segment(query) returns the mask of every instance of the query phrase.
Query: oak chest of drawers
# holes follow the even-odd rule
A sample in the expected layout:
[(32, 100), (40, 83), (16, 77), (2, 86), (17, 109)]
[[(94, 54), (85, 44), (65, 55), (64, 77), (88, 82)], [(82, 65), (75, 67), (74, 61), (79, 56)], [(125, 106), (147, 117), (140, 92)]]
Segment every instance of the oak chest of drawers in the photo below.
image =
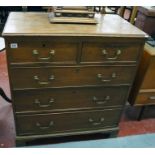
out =
[(102, 132), (105, 133), (110, 133), (118, 131), (118, 125), (123, 107), (126, 102), (130, 88), (132, 84), (140, 57), (143, 49), (145, 34), (127, 22), (117, 15), (97, 15), (98, 25), (60, 24), (49, 24), (47, 13), (11, 13), (8, 19), (3, 32), (6, 42), (7, 57), (11, 90), (16, 128), (16, 141), (25, 141), (40, 138), (67, 135), (71, 135)]

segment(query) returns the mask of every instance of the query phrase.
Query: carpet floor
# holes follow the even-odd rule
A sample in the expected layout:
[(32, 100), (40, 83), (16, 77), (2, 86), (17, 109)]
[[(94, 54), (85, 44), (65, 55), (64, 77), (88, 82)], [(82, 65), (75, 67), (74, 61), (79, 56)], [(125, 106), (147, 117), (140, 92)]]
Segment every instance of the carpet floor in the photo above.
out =
[(40, 145), (34, 146), (29, 146), (29, 148), (155, 148), (155, 134), (144, 134), (142, 135), (135, 135), (122, 137), (106, 139), (92, 140), (83, 141), (73, 142), (69, 142), (57, 144)]

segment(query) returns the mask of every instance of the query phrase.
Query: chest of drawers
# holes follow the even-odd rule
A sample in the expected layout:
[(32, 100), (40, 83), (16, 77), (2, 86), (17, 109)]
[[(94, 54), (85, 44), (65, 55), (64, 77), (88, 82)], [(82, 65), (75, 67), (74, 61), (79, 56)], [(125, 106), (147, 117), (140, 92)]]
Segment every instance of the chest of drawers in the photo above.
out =
[[(97, 17), (100, 23), (96, 25), (56, 24), (49, 24), (46, 13), (11, 13), (5, 26), (3, 33), (6, 41), (7, 53), (7, 59), (9, 71), (9, 75), (16, 128), (16, 141), (25, 141), (39, 138), (59, 136), (102, 132), (105, 133), (110, 133), (118, 131), (118, 125), (123, 107), (126, 102), (130, 88), (132, 84), (137, 67), (143, 48), (145, 33), (137, 29), (116, 15), (107, 15)], [(116, 24), (107, 25), (115, 19)], [(121, 24), (122, 29), (119, 28)]]

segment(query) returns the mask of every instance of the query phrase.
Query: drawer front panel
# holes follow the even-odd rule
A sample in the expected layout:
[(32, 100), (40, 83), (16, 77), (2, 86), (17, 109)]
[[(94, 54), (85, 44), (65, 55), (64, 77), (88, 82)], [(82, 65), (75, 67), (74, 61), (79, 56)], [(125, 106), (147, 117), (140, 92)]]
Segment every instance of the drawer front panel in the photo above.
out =
[(121, 84), (129, 84), (132, 82), (133, 76), (134, 73), (136, 68), (133, 66), (104, 66), (97, 67), (93, 66), (89, 67), (60, 67), (34, 68), (17, 68), (11, 69), (11, 81), (14, 89), (19, 88), (39, 88), (52, 87), (73, 86), (94, 85), (100, 85)]
[[(72, 131), (83, 130), (91, 130), (101, 128), (109, 127), (113, 126), (117, 126), (119, 119), (121, 111), (118, 109), (113, 110), (111, 109), (107, 109), (109, 110), (91, 111), (75, 112), (57, 113), (42, 114), (34, 115), (22, 115), (16, 116), (17, 131), (17, 135), (26, 135), (45, 134), (52, 134), (62, 132)], [(29, 122), (27, 123), (24, 122)]]
[(124, 102), (125, 103), (128, 92), (128, 87), (98, 87), (93, 88), (75, 88), (55, 89), (37, 90), (19, 91), (15, 91), (13, 92), (15, 105), (14, 104), (15, 110), (16, 112), (29, 111), (33, 111), (52, 110), (73, 109), (96, 108), (111, 107), (118, 106), (122, 106)]
[[(21, 42), (17, 43), (18, 47), (19, 48), (9, 48), (9, 61), (11, 64), (22, 63), (58, 63), (62, 64), (69, 63), (76, 63), (76, 60), (78, 48), (78, 44), (76, 43), (57, 42), (43, 42), (45, 43), (40, 42), (36, 42), (32, 41), (33, 42)], [(10, 45), (11, 47), (11, 44)]]
[(136, 99), (135, 104), (138, 105), (150, 105), (155, 104), (155, 92), (147, 92), (143, 93), (139, 93)]
[(113, 43), (108, 44), (110, 45), (104, 45), (104, 43), (85, 43), (83, 46), (83, 48), (81, 62), (85, 63), (92, 62), (100, 63), (109, 62), (118, 62), (136, 62), (139, 54), (139, 50), (140, 46), (138, 45), (127, 45), (122, 47), (121, 45), (116, 45)]

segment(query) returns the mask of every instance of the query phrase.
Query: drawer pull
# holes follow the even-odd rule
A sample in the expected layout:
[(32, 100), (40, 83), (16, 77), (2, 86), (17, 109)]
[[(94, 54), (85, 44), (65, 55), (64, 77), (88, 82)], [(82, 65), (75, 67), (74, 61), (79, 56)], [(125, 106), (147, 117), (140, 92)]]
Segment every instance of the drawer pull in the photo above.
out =
[(54, 75), (51, 75), (48, 80), (49, 81), (40, 81), (39, 77), (36, 75), (35, 77), (34, 75), (34, 80), (35, 80), (39, 83), (37, 84), (44, 85), (50, 84), (51, 81), (54, 80)]
[(54, 124), (54, 122), (52, 121), (48, 124), (50, 125), (44, 126), (43, 126), (38, 122), (37, 121), (36, 126), (43, 130), (46, 129), (47, 129), (51, 128)]
[(37, 56), (37, 59), (40, 60), (50, 60), (51, 59), (54, 54), (55, 56), (55, 50), (50, 50), (49, 55), (49, 57), (39, 57), (39, 52), (36, 50), (34, 50), (32, 51), (33, 55)]
[(104, 121), (105, 120), (102, 116), (98, 122), (94, 120), (91, 118), (88, 119), (89, 122), (94, 126), (101, 125)]
[(155, 96), (150, 96), (152, 97), (148, 97), (150, 98), (148, 99), (155, 100)]
[(110, 100), (110, 96), (106, 96), (105, 99), (101, 100), (102, 99), (96, 99), (98, 98), (94, 96), (93, 99), (94, 102), (99, 105), (104, 104), (109, 100)]
[(111, 78), (109, 79), (104, 79), (102, 74), (97, 74), (97, 78), (101, 80), (103, 82), (108, 82), (113, 81), (111, 80), (116, 78), (116, 73), (112, 73)]
[(44, 108), (49, 107), (53, 104), (51, 103), (54, 103), (54, 99), (52, 97), (49, 102), (47, 103), (49, 104), (40, 104), (42, 103), (38, 100), (40, 99), (35, 99), (34, 103), (38, 105), (39, 107)]
[(121, 50), (118, 49), (115, 53), (114, 57), (108, 57), (108, 52), (104, 49), (103, 51), (102, 49), (102, 53), (105, 57), (106, 55), (106, 59), (111, 60), (116, 60), (121, 53), (122, 53)]

